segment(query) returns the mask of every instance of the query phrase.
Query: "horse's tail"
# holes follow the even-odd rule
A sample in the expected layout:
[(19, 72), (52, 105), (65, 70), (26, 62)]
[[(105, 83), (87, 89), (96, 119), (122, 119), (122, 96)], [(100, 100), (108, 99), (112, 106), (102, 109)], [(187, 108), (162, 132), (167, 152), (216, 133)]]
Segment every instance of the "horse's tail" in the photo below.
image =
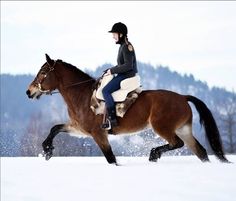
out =
[(214, 118), (211, 112), (208, 108), (204, 102), (197, 98), (193, 96), (187, 95), (189, 96), (186, 96), (187, 101), (188, 101), (192, 102), (195, 106), (197, 111), (198, 111), (200, 118), (200, 124), (204, 126), (205, 132), (209, 143), (214, 153), (218, 159), (222, 162), (229, 162), (226, 158), (224, 154), (224, 153), (220, 136), (219, 131)]

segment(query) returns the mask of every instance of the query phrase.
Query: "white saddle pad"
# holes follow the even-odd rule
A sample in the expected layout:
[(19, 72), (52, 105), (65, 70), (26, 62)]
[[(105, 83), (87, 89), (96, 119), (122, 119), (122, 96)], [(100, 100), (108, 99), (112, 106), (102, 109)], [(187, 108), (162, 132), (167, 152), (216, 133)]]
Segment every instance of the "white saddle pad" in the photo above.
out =
[[(140, 87), (140, 76), (136, 75), (136, 76), (130, 78), (124, 79), (126, 80), (121, 81), (120, 86), (121, 88), (118, 90), (112, 93), (112, 96), (115, 102), (121, 102), (125, 101), (126, 98), (129, 92), (133, 91), (138, 88)], [(104, 98), (102, 92), (103, 88), (113, 79), (114, 75), (110, 75), (108, 76), (104, 76), (101, 82), (101, 84), (99, 88), (97, 89), (96, 96), (97, 99), (104, 100)]]

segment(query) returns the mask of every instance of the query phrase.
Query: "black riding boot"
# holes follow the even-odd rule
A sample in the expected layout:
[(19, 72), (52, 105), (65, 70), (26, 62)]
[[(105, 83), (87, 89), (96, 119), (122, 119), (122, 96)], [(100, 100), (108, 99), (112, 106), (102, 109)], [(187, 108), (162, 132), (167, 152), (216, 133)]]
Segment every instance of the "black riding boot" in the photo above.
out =
[(115, 109), (107, 109), (108, 115), (108, 117), (105, 123), (102, 124), (102, 128), (106, 130), (110, 130), (114, 127), (118, 125), (118, 123), (116, 117), (116, 113)]

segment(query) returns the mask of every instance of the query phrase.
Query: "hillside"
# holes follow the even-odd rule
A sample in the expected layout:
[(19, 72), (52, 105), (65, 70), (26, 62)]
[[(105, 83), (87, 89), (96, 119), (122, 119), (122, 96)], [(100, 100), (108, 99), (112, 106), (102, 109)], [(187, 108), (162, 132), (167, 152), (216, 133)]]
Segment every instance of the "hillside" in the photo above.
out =
[[(65, 104), (59, 94), (43, 97), (38, 101), (33, 101), (28, 99), (25, 93), (29, 84), (35, 77), (31, 75), (14, 75), (1, 74), (1, 144), (1, 156), (20, 156), (37, 155), (41, 151), (41, 144), (43, 140), (47, 135), (52, 125), (65, 122), (68, 118)], [(188, 94), (196, 96), (205, 102), (213, 113), (220, 130), (225, 148), (228, 153), (236, 153), (236, 146), (234, 146), (236, 139), (236, 94), (217, 87), (209, 88), (206, 83), (195, 79), (193, 75), (181, 75), (176, 72), (170, 71), (168, 67), (158, 66), (155, 67), (144, 63), (139, 62), (138, 67), (143, 89), (168, 89), (183, 94)], [(112, 138), (111, 141), (113, 148), (118, 155), (131, 155), (144, 156), (148, 154), (151, 147), (157, 144), (164, 143), (161, 139), (155, 138), (151, 130), (145, 130), (138, 135), (134, 136), (127, 136)], [(55, 151), (55, 155), (82, 155), (86, 156), (91, 155), (100, 155), (102, 154), (91, 138), (77, 138), (69, 136), (65, 134), (61, 134), (55, 140), (56, 147)], [(200, 128), (198, 123), (199, 119), (194, 108), (194, 130), (199, 141), (207, 146), (203, 132)], [(105, 64), (96, 69), (96, 71), (86, 71), (91, 75), (95, 77), (99, 77), (105, 69), (111, 66), (110, 64)], [(189, 154), (188, 150), (185, 148), (181, 150), (180, 154)], [(171, 153), (175, 155), (180, 153)]]

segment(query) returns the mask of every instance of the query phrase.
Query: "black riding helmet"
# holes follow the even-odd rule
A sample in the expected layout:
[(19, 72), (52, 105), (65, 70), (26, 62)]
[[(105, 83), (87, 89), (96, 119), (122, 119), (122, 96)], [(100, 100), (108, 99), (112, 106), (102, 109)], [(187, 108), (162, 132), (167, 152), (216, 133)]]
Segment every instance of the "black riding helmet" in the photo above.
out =
[(112, 26), (112, 29), (108, 32), (113, 33), (120, 33), (124, 35), (125, 37), (128, 33), (128, 30), (126, 25), (120, 22), (116, 23)]

